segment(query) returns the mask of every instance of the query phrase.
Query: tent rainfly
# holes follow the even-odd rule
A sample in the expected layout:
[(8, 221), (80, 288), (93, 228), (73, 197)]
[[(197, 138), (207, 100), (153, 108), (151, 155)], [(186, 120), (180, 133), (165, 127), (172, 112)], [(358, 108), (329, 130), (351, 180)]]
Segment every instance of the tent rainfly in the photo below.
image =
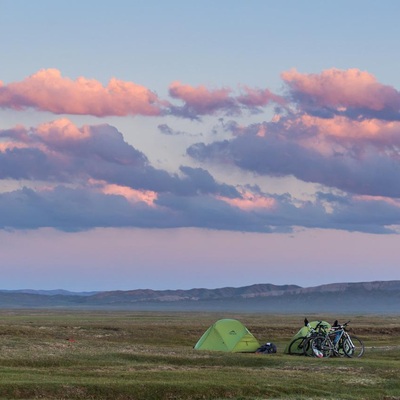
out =
[(194, 347), (197, 350), (221, 351), (228, 352), (254, 352), (261, 346), (257, 340), (252, 334), (240, 321), (233, 319), (221, 319), (208, 328), (206, 332), (201, 337)]
[[(324, 321), (313, 321), (308, 324), (308, 326), (304, 326), (292, 337), (290, 341), (285, 348), (284, 353), (288, 354), (289, 350), (289, 347), (291, 342), (300, 337), (305, 337), (310, 332), (311, 328), (315, 328), (314, 329), (318, 326), (322, 326), (325, 331), (328, 331), (331, 327), (331, 326), (328, 322)], [(302, 353), (302, 350), (296, 349), (291, 349), (291, 352), (296, 351), (294, 352)]]

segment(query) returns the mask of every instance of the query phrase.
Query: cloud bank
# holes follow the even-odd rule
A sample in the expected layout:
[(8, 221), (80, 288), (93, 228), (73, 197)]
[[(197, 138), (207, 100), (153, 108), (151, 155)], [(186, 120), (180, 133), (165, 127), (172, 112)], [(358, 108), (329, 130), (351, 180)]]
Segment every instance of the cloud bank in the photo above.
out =
[[(241, 86), (238, 94), (231, 88), (210, 89), (204, 86), (195, 87), (175, 82), (169, 88), (170, 99), (161, 99), (149, 89), (132, 83), (112, 80), (105, 87), (95, 80), (63, 78), (58, 70), (43, 70), (20, 82), (0, 85), (0, 107), (20, 110), (31, 108), (61, 114), (84, 114), (102, 117), (109, 115), (144, 115), (160, 119), (168, 115), (168, 123), (159, 123), (158, 128), (161, 135), (195, 137), (171, 127), (171, 116), (200, 120), (205, 115), (217, 117), (229, 115), (231, 119), (223, 125), (230, 138), (215, 141), (215, 132), (202, 135), (204, 142), (194, 143), (187, 148), (187, 155), (197, 162), (198, 167), (182, 165), (175, 174), (152, 166), (146, 154), (125, 141), (123, 134), (109, 124), (77, 126), (65, 117), (30, 128), (22, 126), (0, 130), (0, 179), (17, 183), (18, 188), (0, 191), (0, 229), (31, 229), (50, 227), (62, 230), (81, 230), (99, 227), (134, 227), (157, 228), (188, 227), (251, 232), (289, 232), (297, 227), (334, 229), (378, 233), (395, 233), (400, 222), (400, 150), (399, 91), (389, 86), (380, 84), (371, 74), (354, 69), (345, 71), (333, 69), (316, 74), (302, 74), (294, 70), (282, 73), (284, 93), (278, 96), (267, 89), (257, 89)], [(292, 194), (266, 193), (257, 186), (241, 184), (234, 185), (215, 179), (210, 170), (222, 164), (266, 178), (295, 177), (298, 181), (315, 183), (319, 188), (307, 201)], [(270, 104), (276, 107), (273, 119), (247, 125), (240, 124), (233, 119), (244, 112), (259, 112)], [(178, 106), (170, 101), (181, 102)]]
[(161, 110), (160, 102), (156, 94), (144, 87), (135, 83), (122, 81), (114, 78), (105, 87), (98, 81), (81, 77), (75, 80), (63, 77), (58, 69), (43, 69), (20, 82), (16, 82), (5, 85), (0, 83), (0, 107), (19, 110), (28, 108), (32, 108), (43, 111), (47, 111), (57, 114), (67, 114), (90, 115), (100, 117), (111, 116), (144, 115), (152, 116), (160, 114)]
[(335, 115), (344, 115), (351, 119), (374, 118), (399, 121), (400, 115), (400, 93), (392, 87), (378, 83), (374, 76), (367, 72), (356, 69), (340, 70), (334, 68), (318, 74), (302, 74), (293, 69), (280, 75), (288, 87), (290, 97), (300, 109), (308, 113), (328, 117)]
[(205, 115), (214, 115), (218, 113), (229, 115), (237, 115), (246, 110), (250, 112), (259, 112), (261, 108), (272, 102), (283, 104), (285, 99), (272, 93), (267, 89), (254, 89), (244, 86), (238, 95), (234, 95), (232, 88), (210, 89), (204, 86), (195, 87), (174, 82), (169, 86), (169, 93), (172, 99), (178, 100), (184, 104), (174, 104), (168, 99), (161, 99), (150, 89), (132, 82), (112, 78), (105, 87), (97, 80), (80, 77), (75, 80), (62, 76), (60, 71), (56, 69), (44, 69), (39, 71), (20, 82), (13, 82), (6, 85), (0, 81), (0, 108), (22, 110), (29, 108), (59, 114), (82, 115), (90, 115), (98, 117), (138, 115), (149, 116), (172, 115), (196, 120)]

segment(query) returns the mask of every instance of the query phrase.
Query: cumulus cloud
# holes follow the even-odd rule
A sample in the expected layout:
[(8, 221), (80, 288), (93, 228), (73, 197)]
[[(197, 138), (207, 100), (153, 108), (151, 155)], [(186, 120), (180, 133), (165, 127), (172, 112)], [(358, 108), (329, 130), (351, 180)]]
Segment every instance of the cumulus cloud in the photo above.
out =
[[(175, 174), (152, 166), (146, 155), (125, 141), (123, 134), (109, 124), (77, 126), (64, 117), (29, 129), (22, 126), (0, 130), (0, 179), (25, 183), (25, 188), (0, 192), (0, 228), (31, 229), (50, 227), (65, 230), (74, 230), (120, 226), (168, 228), (173, 227), (189, 227), (256, 232), (290, 232), (295, 226), (379, 233), (394, 232), (400, 223), (400, 146), (399, 93), (392, 87), (380, 84), (371, 74), (357, 70), (344, 71), (333, 69), (317, 74), (301, 74), (295, 70), (281, 74), (286, 87), (285, 98), (266, 90), (241, 86), (238, 93), (230, 88), (211, 89), (204, 86), (195, 87), (175, 82), (170, 86), (169, 94), (180, 106), (161, 100), (149, 90), (128, 82), (112, 81), (105, 87), (96, 81), (80, 78), (74, 81), (63, 77), (57, 70), (43, 70), (21, 82), (0, 86), (0, 107), (22, 109), (29, 107), (58, 113), (101, 115), (135, 115), (178, 116), (200, 120), (205, 115), (218, 117), (228, 115), (233, 119), (222, 124), (224, 140), (215, 140), (218, 136), (212, 131), (203, 141), (189, 146), (186, 153), (196, 160), (197, 167), (181, 165)], [(301, 181), (317, 184), (320, 191), (307, 201), (297, 198), (292, 194), (264, 193), (259, 187), (227, 184), (214, 178), (207, 168), (211, 160), (214, 168), (220, 163), (225, 167), (230, 164), (259, 176), (294, 177)], [(276, 114), (271, 120), (248, 125), (239, 124), (233, 117), (246, 111), (256, 112), (271, 104), (276, 104)], [(183, 135), (164, 123), (158, 125), (159, 132), (168, 135)]]
[(282, 78), (288, 87), (290, 97), (303, 110), (311, 114), (328, 117), (335, 114), (345, 115), (351, 118), (376, 118), (390, 120), (400, 120), (400, 93), (391, 86), (380, 84), (372, 74), (357, 69), (341, 70), (333, 68), (318, 74), (303, 74), (294, 69), (281, 74)]
[(225, 115), (240, 115), (244, 109), (252, 112), (259, 112), (261, 108), (266, 106), (271, 103), (275, 103), (281, 105), (285, 104), (284, 98), (271, 92), (267, 89), (256, 89), (242, 86), (242, 93), (238, 95), (234, 94), (231, 88), (210, 89), (203, 85), (195, 87), (177, 82), (173, 82), (169, 88), (169, 93), (172, 98), (180, 100), (184, 102), (184, 106), (175, 106), (171, 104), (169, 112), (173, 115), (196, 119), (204, 115), (214, 115), (218, 113)]
[(0, 178), (42, 180), (71, 182), (72, 183), (102, 174), (107, 175), (107, 172), (119, 166), (129, 167), (138, 169), (146, 167), (148, 163), (147, 157), (124, 141), (122, 134), (113, 127), (106, 125), (77, 127), (66, 119), (62, 119), (40, 125), (36, 128), (27, 129), (21, 134), (21, 129), (0, 131), (0, 138), (9, 143), (11, 147), (0, 153)]
[(112, 78), (107, 86), (103, 86), (99, 81), (82, 77), (75, 80), (63, 77), (58, 69), (43, 69), (20, 82), (14, 82), (7, 85), (0, 85), (0, 107), (17, 109), (34, 108), (38, 110), (47, 111), (57, 114), (67, 114), (90, 115), (101, 117), (108, 116), (145, 115), (159, 115), (161, 111), (161, 105), (157, 95), (141, 85)]
[(102, 181), (139, 190), (161, 192), (172, 192), (181, 195), (189, 195), (199, 193), (214, 193), (226, 196), (233, 196), (238, 195), (234, 187), (216, 182), (212, 176), (205, 170), (199, 168), (181, 167), (180, 171), (182, 176), (172, 175), (163, 170), (152, 167), (146, 156), (125, 141), (123, 135), (116, 128), (106, 124), (91, 126), (76, 127), (70, 120), (61, 119), (40, 125), (38, 127), (24, 130), (20, 127), (14, 130), (10, 129), (0, 131), (0, 137), (4, 143), (10, 143), (0, 154), (0, 179), (19, 179), (36, 180), (56, 182), (60, 181), (71, 184), (81, 184), (91, 180)]
[[(144, 154), (124, 141), (122, 134), (114, 127), (107, 125), (77, 127), (68, 120), (60, 119), (28, 129), (20, 127), (0, 131), (0, 138), (5, 147), (0, 150), (0, 179), (24, 180), (26, 187), (19, 190), (3, 191), (0, 195), (0, 229), (32, 229), (47, 227), (68, 231), (91, 229), (97, 227), (129, 227), (152, 228), (193, 227), (212, 229), (257, 232), (290, 232), (294, 226), (344, 229), (371, 232), (390, 232), (390, 224), (398, 223), (400, 206), (397, 202), (388, 202), (382, 197), (340, 195), (328, 197), (322, 194), (313, 201), (302, 201), (289, 195), (277, 195), (264, 193), (257, 187), (240, 187), (218, 182), (205, 168), (181, 166), (178, 174), (171, 174), (152, 167)], [(278, 173), (282, 173), (281, 160), (273, 154), (282, 151), (284, 145), (275, 137), (275, 143), (263, 143), (265, 136), (257, 135), (255, 127), (252, 137), (257, 141), (248, 140), (248, 132), (243, 132), (236, 137), (245, 141), (238, 143), (228, 141), (210, 146), (197, 146), (197, 151), (204, 156), (212, 149), (218, 157), (222, 148), (226, 154), (247, 155), (240, 160), (242, 168), (250, 168), (255, 161), (254, 155), (258, 150), (262, 155), (271, 145), (276, 147), (268, 154), (271, 159), (275, 156), (275, 168), (267, 164), (257, 166)], [(306, 154), (302, 160), (294, 159), (299, 149), (294, 147), (286, 158), (295, 164), (284, 173), (294, 171), (312, 157)], [(371, 209), (378, 206), (381, 211), (382, 220), (373, 216)], [(359, 210), (350, 218), (346, 217), (355, 209)], [(232, 145), (238, 146), (233, 152)]]
[(26, 188), (16, 191), (0, 194), (0, 211), (4, 217), (1, 221), (1, 228), (24, 229), (35, 229), (43, 227), (49, 227), (67, 231), (73, 231), (90, 229), (98, 227), (153, 227), (155, 218), (159, 217), (163, 221), (163, 213), (142, 202), (131, 203), (124, 196), (107, 194), (87, 188), (70, 188), (63, 186), (58, 186), (50, 190), (34, 190)]
[(375, 146), (369, 142), (353, 142), (346, 138), (344, 142), (332, 141), (327, 137), (322, 137), (316, 126), (305, 126), (300, 123), (295, 124), (284, 121), (280, 123), (266, 123), (261, 126), (257, 124), (250, 127), (244, 132), (230, 140), (215, 142), (209, 144), (199, 143), (190, 146), (187, 150), (188, 155), (202, 162), (209, 160), (226, 164), (231, 163), (244, 170), (254, 172), (260, 175), (266, 175), (278, 177), (293, 176), (302, 181), (322, 184), (327, 187), (340, 189), (344, 191), (359, 194), (390, 197), (400, 197), (400, 182), (398, 178), (400, 171), (399, 152), (395, 143), (391, 146)]
[(230, 87), (210, 88), (204, 85), (194, 86), (176, 81), (169, 86), (169, 94), (172, 99), (183, 102), (183, 105), (177, 105), (166, 99), (161, 99), (151, 90), (141, 85), (128, 81), (124, 81), (113, 78), (105, 86), (97, 80), (80, 77), (74, 80), (62, 76), (58, 69), (43, 69), (21, 81), (7, 84), (0, 82), (0, 107), (18, 110), (29, 108), (60, 114), (94, 115), (98, 117), (136, 115), (152, 116), (171, 115), (199, 120), (204, 115), (239, 115), (246, 110), (252, 113), (259, 112), (272, 103), (286, 110), (292, 106), (311, 115), (329, 118), (335, 115), (342, 115), (352, 119), (375, 118), (394, 121), (400, 119), (400, 93), (393, 87), (379, 83), (374, 76), (367, 72), (356, 69), (340, 70), (332, 68), (317, 74), (303, 74), (294, 69), (280, 74), (287, 89), (285, 95), (279, 95), (272, 92), (267, 88), (253, 88), (240, 84), (238, 93)]
[(70, 188), (63, 186), (58, 186), (50, 190), (35, 191), (27, 188), (7, 193), (0, 193), (0, 212), (2, 216), (0, 223), (0, 228), (25, 229), (34, 229), (42, 227), (50, 227), (67, 231), (84, 230), (99, 227), (130, 227), (153, 228), (195, 227), (223, 230), (241, 230), (246, 231), (269, 232), (272, 228), (267, 225), (255, 215), (247, 214), (239, 209), (231, 207), (226, 203), (211, 196), (204, 195), (194, 196), (178, 196), (172, 193), (165, 193), (160, 195), (152, 206), (143, 201), (137, 202), (130, 201), (123, 196), (117, 193), (112, 194), (89, 188)]
[(225, 115), (236, 115), (240, 114), (240, 107), (233, 97), (231, 97), (232, 90), (229, 88), (213, 89), (214, 90), (209, 89), (205, 86), (194, 87), (189, 85), (185, 85), (179, 82), (173, 82), (169, 88), (169, 93), (172, 98), (183, 101), (184, 105), (182, 106), (178, 106), (171, 103), (169, 109), (169, 113), (175, 116), (193, 119), (199, 119), (203, 116), (208, 115), (224, 114)]
[(259, 107), (264, 107), (273, 102), (284, 107), (287, 103), (283, 97), (273, 93), (269, 89), (251, 88), (247, 86), (242, 86), (243, 93), (236, 98), (239, 103), (244, 105), (252, 109), (256, 109)]
[[(256, 207), (248, 207), (245, 202), (233, 204), (231, 199), (225, 199), (218, 196), (206, 195), (180, 196), (173, 193), (160, 193), (149, 202), (127, 197), (115, 187), (102, 190), (94, 185), (90, 187), (69, 187), (61, 185), (53, 188), (35, 190), (28, 188), (0, 194), (0, 229), (33, 229), (48, 227), (66, 231), (74, 231), (105, 227), (171, 228), (184, 227), (194, 227), (210, 229), (268, 233), (273, 232), (290, 232), (295, 225), (309, 228), (338, 229), (375, 233), (393, 233), (392, 225), (400, 223), (400, 209), (399, 205), (389, 203), (380, 198), (371, 198), (365, 199), (346, 196), (328, 196), (321, 194), (315, 202), (307, 201), (300, 202), (289, 195), (270, 195), (266, 201), (262, 201), (259, 194)], [(329, 204), (330, 212), (326, 211)]]
[(248, 126), (240, 126), (234, 123), (227, 128), (231, 130), (232, 138), (222, 141), (194, 144), (187, 149), (187, 154), (201, 162), (211, 161), (224, 164), (231, 163), (244, 170), (254, 172), (260, 175), (280, 177), (293, 176), (302, 181), (320, 184), (327, 189), (339, 189), (347, 193), (395, 198), (400, 197), (400, 184), (398, 178), (400, 171), (400, 153), (399, 149), (400, 123), (394, 119), (400, 108), (400, 95), (394, 88), (380, 84), (371, 74), (354, 69), (345, 71), (332, 69), (318, 74), (302, 74), (294, 70), (281, 74), (288, 88), (288, 99), (291, 103), (282, 114), (276, 115), (272, 120)]
[(139, 115), (146, 116), (159, 116), (168, 114), (186, 118), (197, 119), (205, 115), (214, 115), (218, 113), (226, 115), (238, 115), (245, 109), (255, 113), (272, 102), (283, 104), (283, 97), (274, 94), (267, 89), (253, 89), (246, 86), (242, 87), (242, 94), (235, 96), (231, 88), (210, 89), (203, 85), (195, 87), (177, 82), (173, 82), (169, 88), (169, 94), (172, 99), (183, 101), (184, 105), (175, 105), (168, 100), (161, 100), (156, 93), (145, 87), (136, 83), (112, 78), (106, 86), (97, 80), (80, 77), (75, 80), (62, 76), (60, 71), (54, 68), (41, 70), (19, 82), (13, 82), (6, 84), (0, 81), (0, 107), (21, 110), (31, 108), (56, 114), (87, 115), (92, 115), (97, 117)]

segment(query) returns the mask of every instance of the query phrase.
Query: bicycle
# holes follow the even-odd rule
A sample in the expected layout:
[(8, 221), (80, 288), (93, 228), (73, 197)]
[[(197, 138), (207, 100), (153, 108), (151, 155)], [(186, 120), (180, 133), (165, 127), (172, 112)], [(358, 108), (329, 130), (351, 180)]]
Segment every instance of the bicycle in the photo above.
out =
[(312, 327), (307, 320), (305, 320), (306, 324), (304, 325), (309, 328), (309, 332), (305, 336), (299, 337), (293, 340), (289, 345), (288, 350), (288, 354), (293, 355), (295, 354), (298, 355), (312, 356), (311, 341), (313, 338), (326, 332), (327, 326), (322, 322), (324, 321), (319, 321), (315, 328)]
[(346, 329), (347, 326), (350, 321), (346, 321), (348, 322), (333, 328), (329, 332), (324, 335), (319, 335), (313, 338), (312, 338), (310, 346), (313, 355), (320, 357), (330, 357), (331, 355), (338, 356), (346, 356), (350, 358), (354, 357), (359, 358), (364, 354), (365, 348), (363, 341), (354, 335), (350, 336)]

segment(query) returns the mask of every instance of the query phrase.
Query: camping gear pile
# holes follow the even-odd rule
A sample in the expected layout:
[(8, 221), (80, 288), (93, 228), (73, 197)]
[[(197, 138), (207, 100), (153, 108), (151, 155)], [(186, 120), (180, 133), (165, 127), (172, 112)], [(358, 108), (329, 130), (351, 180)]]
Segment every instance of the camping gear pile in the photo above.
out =
[[(364, 352), (364, 345), (361, 339), (354, 336), (350, 337), (345, 328), (347, 324), (339, 325), (336, 320), (332, 327), (327, 321), (309, 321), (305, 317), (304, 324), (287, 345), (283, 352), (287, 354), (294, 354), (318, 357), (328, 357), (332, 354), (341, 356), (345, 355), (349, 357), (361, 357)], [(221, 319), (209, 327), (200, 338), (193, 349), (200, 350), (249, 353), (266, 354), (272, 354), (277, 352), (277, 348), (275, 344), (270, 342), (261, 345), (253, 335), (240, 321), (233, 319)]]
[(275, 344), (270, 342), (268, 342), (266, 343), (256, 350), (256, 353), (259, 354), (268, 354), (275, 353), (277, 352), (277, 348)]

